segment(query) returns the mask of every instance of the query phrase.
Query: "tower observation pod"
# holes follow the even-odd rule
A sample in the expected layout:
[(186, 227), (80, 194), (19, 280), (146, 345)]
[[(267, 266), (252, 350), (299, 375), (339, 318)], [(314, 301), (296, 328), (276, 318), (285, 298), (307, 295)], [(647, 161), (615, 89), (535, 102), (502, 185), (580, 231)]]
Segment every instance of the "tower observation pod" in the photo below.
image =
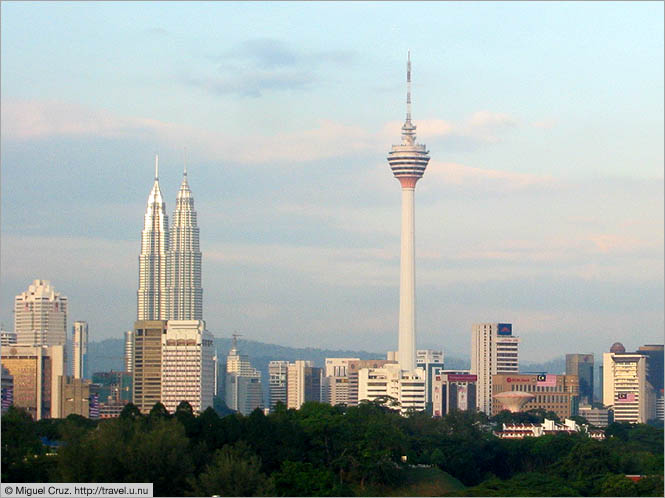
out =
[(416, 365), (415, 321), (415, 240), (414, 199), (415, 186), (417, 182), (423, 175), (430, 158), (425, 145), (416, 143), (416, 128), (411, 119), (411, 62), (409, 53), (407, 59), (407, 105), (406, 120), (402, 127), (402, 142), (398, 145), (393, 145), (387, 159), (394, 175), (400, 181), (402, 192), (401, 251), (400, 276), (399, 337), (398, 346), (398, 361), (401, 369), (408, 371), (414, 370)]

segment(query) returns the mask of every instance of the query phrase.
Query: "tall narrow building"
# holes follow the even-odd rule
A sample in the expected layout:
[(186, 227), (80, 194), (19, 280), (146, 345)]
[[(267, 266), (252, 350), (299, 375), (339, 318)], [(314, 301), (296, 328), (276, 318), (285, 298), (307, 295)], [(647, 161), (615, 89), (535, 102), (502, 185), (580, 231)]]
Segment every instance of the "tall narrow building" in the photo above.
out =
[(72, 374), (75, 379), (83, 379), (88, 378), (87, 356), (88, 342), (88, 323), (85, 321), (75, 321), (72, 332), (73, 347), (72, 362)]
[(167, 318), (166, 271), (167, 253), (169, 246), (168, 220), (158, 178), (158, 156), (155, 160), (155, 180), (148, 199), (141, 242), (141, 252), (139, 258), (139, 286), (137, 294), (137, 317), (138, 321), (149, 320), (163, 320)]
[(35, 280), (28, 288), (26, 292), (20, 294), (15, 297), (14, 312), (14, 327), (17, 344), (33, 346), (43, 346), (66, 345), (67, 339), (67, 315), (68, 301), (66, 297), (57, 292), (48, 280)]
[(201, 256), (199, 241), (199, 229), (197, 225), (197, 214), (194, 208), (194, 199), (188, 183), (186, 168), (176, 200), (176, 204), (170, 229), (170, 245), (167, 257), (167, 293), (168, 319), (173, 320), (202, 320), (202, 315)]
[(399, 321), (398, 361), (402, 370), (411, 371), (416, 368), (415, 272), (415, 239), (414, 196), (416, 183), (423, 175), (430, 158), (425, 145), (416, 143), (416, 127), (411, 120), (411, 63), (409, 54), (407, 62), (407, 106), (406, 119), (402, 129), (402, 141), (400, 145), (393, 145), (387, 159), (394, 175), (400, 181), (402, 192), (401, 230), (400, 300)]

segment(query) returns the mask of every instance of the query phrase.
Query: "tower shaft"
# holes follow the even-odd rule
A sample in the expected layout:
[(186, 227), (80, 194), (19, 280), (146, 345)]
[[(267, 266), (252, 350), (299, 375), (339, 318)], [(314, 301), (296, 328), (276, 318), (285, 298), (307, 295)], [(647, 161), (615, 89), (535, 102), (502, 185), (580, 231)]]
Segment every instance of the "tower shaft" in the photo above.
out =
[(414, 370), (416, 362), (415, 333), (415, 223), (414, 208), (415, 188), (406, 186), (402, 188), (401, 250), (400, 275), (399, 339), (398, 344), (398, 359), (400, 366), (403, 370)]

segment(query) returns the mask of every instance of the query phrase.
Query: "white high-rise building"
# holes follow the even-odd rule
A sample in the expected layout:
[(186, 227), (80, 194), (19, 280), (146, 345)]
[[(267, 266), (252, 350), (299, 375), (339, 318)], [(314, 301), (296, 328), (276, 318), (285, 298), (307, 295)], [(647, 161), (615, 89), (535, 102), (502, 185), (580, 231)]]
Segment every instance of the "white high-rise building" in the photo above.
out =
[(350, 365), (361, 360), (358, 358), (325, 358), (325, 375), (322, 380), (322, 390), (321, 401), (333, 405), (351, 405), (351, 385), (349, 375)]
[(512, 335), (512, 324), (502, 323), (481, 323), (473, 325), (472, 330), (471, 357), (471, 373), (477, 376), (476, 389), (477, 387), (476, 400), (478, 410), (491, 416), (492, 402), (492, 376), (498, 374), (519, 372), (518, 348), (520, 338)]
[(88, 323), (84, 321), (75, 321), (73, 327), (72, 365), (73, 365), (72, 374), (75, 379), (83, 379), (88, 377), (87, 364), (88, 336)]
[(322, 368), (314, 367), (312, 362), (308, 360), (296, 360), (295, 362), (288, 365), (287, 384), (287, 408), (299, 409), (303, 403), (310, 401), (321, 402), (321, 392)]
[(137, 319), (141, 321), (146, 320), (164, 320), (168, 319), (166, 283), (166, 275), (167, 253), (169, 246), (168, 217), (159, 184), (158, 171), (158, 156), (155, 160), (155, 177), (153, 186), (149, 195), (144, 220), (141, 243), (141, 252), (139, 258), (139, 285), (137, 293)]
[(280, 402), (286, 406), (287, 404), (288, 369), (289, 361), (269, 361), (269, 406), (272, 411), (274, 409), (278, 402)]
[(205, 322), (201, 320), (168, 320), (166, 332), (162, 336), (161, 400), (162, 404), (172, 413), (182, 401), (187, 401), (192, 407), (195, 413), (201, 413), (208, 407), (213, 405), (215, 367), (213, 359), (214, 354), (213, 337), (205, 328)]
[[(386, 364), (381, 368), (364, 368), (359, 371), (359, 389), (358, 396), (359, 400), (366, 400), (373, 401), (378, 398), (391, 397), (398, 403), (397, 407), (403, 413), (413, 410), (420, 411), (425, 410), (426, 403), (425, 398), (425, 371), (420, 368), (409, 371), (402, 370), (400, 364)], [(386, 406), (392, 406), (388, 402)]]
[(603, 405), (614, 410), (614, 422), (646, 423), (649, 419), (655, 418), (656, 409), (654, 392), (647, 380), (647, 356), (638, 352), (633, 353), (627, 352), (621, 343), (615, 343), (609, 352), (603, 354)]
[(131, 374), (133, 370), (134, 354), (134, 330), (129, 330), (125, 332), (125, 348), (124, 352), (125, 366), (125, 371)]
[(197, 223), (197, 214), (194, 208), (194, 200), (188, 182), (186, 169), (176, 200), (176, 205), (171, 222), (167, 259), (166, 274), (168, 317), (172, 320), (202, 320), (202, 313), (201, 254), (199, 240), (199, 229)]
[(67, 345), (67, 315), (68, 301), (66, 297), (57, 292), (48, 280), (36, 280), (29, 286), (27, 291), (15, 296), (14, 316), (17, 344), (40, 346)]
[(238, 352), (237, 339), (238, 335), (234, 334), (233, 338), (232, 347), (227, 357), (225, 381), (225, 401), (228, 408), (235, 410), (245, 415), (249, 415), (254, 409), (258, 408), (263, 409), (264, 404), (263, 399), (263, 393), (261, 379), (261, 373), (251, 366), (248, 356)]
[(400, 182), (402, 191), (401, 232), (400, 298), (399, 321), (398, 361), (403, 370), (410, 371), (416, 369), (416, 330), (415, 307), (415, 231), (414, 196), (416, 183), (423, 175), (430, 158), (425, 145), (416, 143), (416, 127), (411, 120), (411, 63), (409, 54), (407, 65), (407, 106), (406, 119), (402, 129), (402, 142), (398, 145), (393, 145), (388, 157), (388, 161), (394, 175)]

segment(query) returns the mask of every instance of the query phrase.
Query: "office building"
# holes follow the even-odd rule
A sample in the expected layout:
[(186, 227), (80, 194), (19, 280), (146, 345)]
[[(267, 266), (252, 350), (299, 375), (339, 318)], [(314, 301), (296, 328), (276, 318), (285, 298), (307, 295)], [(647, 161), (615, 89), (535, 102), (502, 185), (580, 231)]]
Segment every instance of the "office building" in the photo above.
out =
[(348, 371), (349, 362), (357, 362), (360, 358), (325, 358), (324, 376), (322, 379), (322, 388), (321, 401), (333, 405), (349, 405), (350, 395), (350, 389)]
[(161, 402), (162, 362), (162, 335), (166, 334), (167, 328), (167, 320), (140, 320), (135, 322), (133, 338), (134, 339), (132, 372), (133, 376), (133, 402), (143, 414), (148, 414), (155, 404)]
[(398, 409), (403, 413), (413, 410), (418, 411), (425, 410), (425, 371), (419, 368), (408, 371), (401, 369), (401, 365), (392, 363), (379, 368), (364, 368), (360, 370), (358, 375), (359, 387), (358, 397), (360, 401), (364, 400), (373, 401), (380, 399), (386, 399), (385, 405), (392, 408)]
[(261, 373), (251, 366), (248, 356), (240, 353), (238, 347), (238, 334), (233, 335), (232, 347), (227, 357), (225, 380), (225, 400), (227, 407), (243, 414), (248, 415), (257, 408), (263, 409), (264, 405), (263, 398), (263, 392), (261, 380)]
[(72, 363), (73, 367), (72, 374), (75, 379), (83, 379), (88, 377), (87, 359), (88, 339), (88, 324), (84, 321), (75, 321), (73, 327), (72, 341), (73, 345), (72, 352)]
[(131, 373), (123, 371), (112, 371), (106, 372), (95, 372), (92, 376), (92, 383), (90, 389), (91, 400), (95, 395), (97, 399), (99, 418), (113, 418), (119, 416), (126, 404), (132, 401), (132, 383), (133, 377)]
[(432, 383), (436, 373), (444, 369), (444, 355), (442, 350), (436, 350), (428, 349), (426, 350), (416, 350), (416, 363), (417, 367), (421, 368), (425, 371), (426, 389), (426, 404), (432, 403)]
[(173, 320), (202, 320), (202, 293), (201, 262), (202, 258), (199, 242), (199, 228), (197, 224), (197, 214), (194, 208), (194, 199), (188, 183), (187, 172), (185, 168), (182, 182), (177, 195), (175, 208), (171, 222), (169, 238), (169, 247), (167, 255), (166, 285), (168, 312), (168, 319)]
[(659, 345), (645, 345), (638, 348), (637, 353), (643, 354), (647, 357), (646, 372), (647, 381), (653, 390), (653, 395), (655, 399), (655, 413), (653, 413), (654, 418), (663, 422), (664, 407), (665, 401), (663, 397), (664, 379), (664, 345)]
[(90, 393), (91, 381), (80, 378), (75, 378), (68, 376), (59, 376), (60, 392), (60, 405), (58, 418), (65, 418), (71, 414), (82, 416), (88, 418), (90, 415)]
[(141, 251), (139, 257), (139, 284), (137, 294), (137, 321), (158, 320), (168, 319), (166, 283), (166, 275), (167, 253), (169, 245), (168, 217), (159, 184), (158, 157), (155, 157), (155, 174), (154, 183), (148, 198), (141, 241)]
[(444, 416), (456, 410), (465, 411), (476, 411), (476, 387), (477, 375), (473, 375), (466, 371), (450, 371), (442, 370), (434, 373), (431, 383), (432, 392), (431, 399), (433, 416)]
[(594, 380), (593, 376), (594, 370), (594, 358), (593, 354), (566, 354), (566, 375), (578, 375), (580, 388), (580, 403), (593, 404)]
[(655, 417), (655, 397), (654, 392), (647, 380), (647, 365), (648, 357), (642, 353), (632, 352), (626, 352), (625, 347), (620, 343), (614, 343), (609, 352), (603, 354), (603, 404), (614, 411), (614, 422), (644, 423)]
[(501, 394), (513, 392), (530, 394), (534, 396), (524, 404), (521, 411), (527, 411), (535, 409), (541, 409), (554, 412), (562, 420), (578, 414), (579, 404), (579, 381), (577, 375), (530, 374), (511, 373), (509, 374), (494, 374), (492, 381), (492, 414), (496, 414), (506, 408), (501, 401)]
[(380, 360), (362, 360), (352, 359), (347, 363), (348, 389), (348, 406), (357, 406), (359, 401), (359, 373), (362, 369), (369, 368), (380, 368), (390, 364), (397, 364), (397, 360), (393, 357), (392, 359)]
[(477, 376), (477, 408), (488, 415), (492, 416), (492, 380), (494, 375), (505, 373), (519, 373), (518, 349), (519, 343), (519, 338), (512, 335), (512, 324), (506, 323), (480, 323), (472, 325), (471, 366), (470, 373)]
[(321, 402), (321, 382), (323, 370), (317, 367), (314, 367), (312, 361), (302, 360), (296, 360), (295, 362), (288, 365), (287, 382), (287, 408), (299, 409), (303, 403), (311, 401)]
[(125, 372), (131, 373), (133, 369), (134, 353), (134, 330), (130, 330), (125, 332), (125, 341), (124, 356)]
[(280, 401), (285, 407), (287, 404), (287, 391), (288, 361), (270, 361), (269, 366), (269, 407), (272, 411)]
[(3, 414), (9, 407), (13, 405), (13, 397), (14, 379), (9, 370), (2, 366), (1, 369), (1, 410)]
[(205, 328), (205, 323), (201, 320), (168, 320), (167, 329), (162, 335), (161, 402), (169, 412), (173, 413), (181, 401), (187, 401), (195, 413), (202, 412), (213, 405), (215, 367), (213, 358), (214, 354), (213, 337)]
[(67, 316), (68, 302), (66, 297), (57, 292), (48, 280), (35, 280), (28, 288), (26, 292), (20, 294), (15, 297), (14, 311), (15, 331), (17, 338), (17, 344), (32, 346), (42, 346), (65, 345), (67, 338)]
[(611, 421), (610, 416), (610, 411), (606, 408), (594, 408), (590, 405), (580, 405), (579, 410), (579, 416), (583, 417), (592, 425), (596, 427), (607, 427)]
[(24, 408), (36, 421), (47, 418), (57, 418), (60, 413), (60, 386), (59, 377), (64, 375), (64, 345), (46, 346), (19, 345), (1, 346), (1, 359), (2, 365), (13, 378), (13, 406)]
[(17, 344), (17, 336), (15, 332), (2, 330), (1, 332), (0, 330), (0, 345), (5, 346), (7, 346)]
[(402, 127), (401, 144), (393, 145), (388, 155), (388, 161), (394, 175), (400, 183), (402, 192), (401, 227), (400, 292), (399, 321), (398, 360), (401, 368), (406, 371), (413, 371), (416, 367), (415, 292), (415, 227), (414, 204), (416, 183), (423, 175), (430, 158), (425, 145), (416, 143), (416, 128), (411, 119), (411, 63), (409, 54), (407, 62), (407, 106), (405, 123)]

